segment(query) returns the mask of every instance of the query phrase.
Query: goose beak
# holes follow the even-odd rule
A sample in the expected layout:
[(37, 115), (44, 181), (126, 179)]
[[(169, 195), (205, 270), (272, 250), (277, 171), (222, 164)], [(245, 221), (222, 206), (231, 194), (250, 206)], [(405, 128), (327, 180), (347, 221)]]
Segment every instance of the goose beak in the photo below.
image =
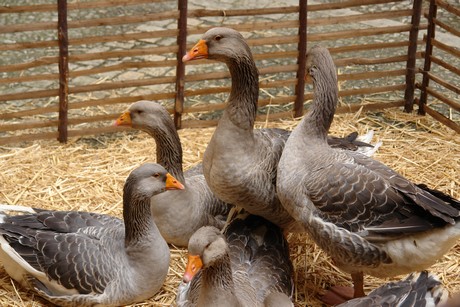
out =
[(305, 81), (307, 81), (309, 83), (313, 82), (312, 81), (311, 75), (308, 73), (305, 75)]
[(114, 126), (132, 126), (132, 123), (131, 116), (129, 111), (126, 111), (117, 118), (114, 123)]
[(183, 56), (182, 61), (185, 62), (199, 59), (208, 58), (208, 48), (205, 40), (202, 39), (198, 41), (198, 42), (195, 46), (190, 49), (190, 51)]
[(171, 174), (167, 173), (166, 176), (166, 190), (181, 190), (185, 189), (185, 188), (182, 183), (181, 183), (174, 177)]
[(183, 281), (186, 283), (190, 282), (202, 267), (203, 265), (201, 258), (197, 255), (189, 255), (188, 257), (188, 261), (185, 272), (183, 277)]

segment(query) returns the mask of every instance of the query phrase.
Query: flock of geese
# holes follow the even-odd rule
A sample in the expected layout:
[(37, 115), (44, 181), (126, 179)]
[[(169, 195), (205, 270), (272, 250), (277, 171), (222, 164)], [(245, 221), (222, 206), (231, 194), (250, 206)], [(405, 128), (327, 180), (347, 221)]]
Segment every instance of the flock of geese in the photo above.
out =
[[(232, 84), (226, 108), (205, 151), (202, 163), (184, 173), (180, 139), (169, 114), (163, 106), (151, 101), (138, 101), (116, 120), (116, 125), (124, 125), (147, 132), (156, 141), (156, 163), (146, 163), (133, 170), (126, 180), (123, 191), (123, 219), (93, 212), (61, 211), (6, 205), (0, 207), (0, 261), (13, 279), (53, 303), (62, 306), (115, 306), (142, 302), (157, 293), (163, 285), (169, 268), (170, 252), (168, 243), (188, 248), (188, 263), (177, 292), (177, 306), (293, 306), (294, 273), (285, 232), (306, 232), (333, 260), (338, 267), (351, 275), (354, 288), (333, 287), (322, 297), (325, 304), (345, 306), (438, 306), (446, 300), (447, 294), (437, 277), (424, 271), (451, 248), (460, 237), (460, 201), (422, 184), (414, 184), (385, 165), (370, 157), (377, 148), (361, 141), (354, 134), (342, 139), (328, 136), (338, 100), (337, 71), (328, 50), (317, 45), (308, 51), (306, 72), (314, 84), (314, 100), (307, 114), (292, 132), (280, 129), (254, 129), (259, 89), (258, 72), (249, 47), (241, 34), (233, 29), (218, 27), (209, 30), (183, 58), (184, 62), (200, 59), (210, 59), (226, 63), (231, 74)], [(384, 285), (365, 296), (363, 275), (390, 277), (410, 273), (406, 279)]]

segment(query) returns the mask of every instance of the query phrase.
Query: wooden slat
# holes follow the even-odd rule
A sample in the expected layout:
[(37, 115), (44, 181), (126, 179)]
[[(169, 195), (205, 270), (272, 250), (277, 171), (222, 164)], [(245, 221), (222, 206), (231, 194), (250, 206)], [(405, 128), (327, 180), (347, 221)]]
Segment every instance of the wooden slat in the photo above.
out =
[[(99, 18), (69, 21), (68, 25), (68, 29), (83, 28), (101, 26), (110, 26), (134, 23), (141, 23), (151, 21), (157, 21), (169, 19), (177, 19), (179, 15), (177, 11), (168, 11), (166, 12), (145, 14), (145, 15), (120, 16), (104, 18)], [(36, 31), (53, 30), (57, 27), (55, 22), (38, 22), (40, 23), (18, 24), (12, 24), (7, 27), (0, 27), (0, 33), (12, 33), (30, 31)]]
[(435, 56), (431, 55), (430, 58), (432, 62), (437, 64), (450, 71), (460, 76), (460, 68), (454, 66)]
[(379, 93), (390, 92), (400, 90), (404, 90), (405, 88), (405, 84), (399, 84), (401, 85), (396, 85), (380, 86), (378, 87), (376, 86), (368, 88), (348, 89), (340, 90), (339, 93), (339, 97), (352, 96), (356, 95), (373, 94)]
[[(178, 48), (176, 44), (171, 46), (166, 46), (145, 48), (141, 48), (126, 50), (109, 51), (96, 53), (74, 54), (69, 56), (70, 62), (97, 60), (114, 58), (127, 57), (139, 56), (164, 54), (169, 53), (176, 53)], [(56, 55), (56, 57), (43, 57), (32, 61), (27, 63), (14, 64), (10, 65), (0, 66), (0, 72), (6, 72), (19, 71), (41, 66), (53, 64), (57, 64), (59, 59)]]
[[(408, 41), (398, 41), (394, 42), (390, 42), (372, 43), (367, 44), (349, 45), (336, 47), (332, 47), (328, 48), (329, 52), (333, 55), (334, 54), (339, 54), (349, 52), (354, 52), (367, 50), (384, 49), (386, 50), (392, 48), (397, 48), (406, 47), (410, 44), (409, 43)], [(420, 40), (416, 43), (420, 44), (423, 43), (423, 40)]]
[(373, 12), (353, 15), (337, 16), (331, 16), (319, 18), (310, 19), (306, 22), (309, 27), (314, 26), (321, 26), (337, 24), (357, 23), (359, 22), (372, 20), (383, 19), (393, 19), (391, 18), (410, 16), (412, 15), (412, 9), (406, 10), (398, 10), (378, 12)]
[(58, 45), (58, 41), (56, 40), (49, 40), (47, 41), (35, 41), (31, 42), (11, 43), (2, 43), (0, 46), (0, 51), (15, 50), (31, 49), (36, 48), (36, 49), (40, 48), (44, 48), (57, 47)]
[[(260, 30), (265, 31), (272, 29), (277, 29), (281, 26), (285, 28), (298, 28), (298, 20), (285, 20), (287, 21), (269, 22), (263, 22), (245, 23), (233, 24), (227, 23), (226, 26), (234, 29), (240, 32), (247, 32)], [(188, 27), (188, 35), (203, 34), (208, 30), (215, 26), (201, 26), (197, 27)], [(250, 40), (247, 40), (247, 41), (250, 46)], [(289, 36), (292, 37), (298, 37), (296, 36)], [(192, 44), (189, 45), (192, 47)]]
[[(166, 67), (175, 67), (176, 60), (167, 60), (163, 61), (154, 61), (132, 62), (123, 62), (119, 64), (80, 70), (72, 70), (69, 74), (70, 78), (75, 78), (75, 77), (91, 75), (109, 72), (114, 71), (121, 71), (130, 69), (134, 68), (139, 69), (143, 68)], [(46, 80), (54, 80), (58, 79), (58, 73), (54, 74), (25, 75), (17, 77), (8, 78), (0, 79), (0, 84), (10, 83), (25, 82), (41, 81)]]
[(393, 0), (344, 0), (342, 1), (334, 2), (330, 3), (316, 4), (309, 5), (307, 6), (307, 10), (311, 12), (314, 11), (332, 10), (337, 9), (341, 9), (359, 6), (362, 6), (374, 4), (378, 4), (398, 2), (399, 1)]
[(246, 16), (268, 15), (277, 14), (291, 14), (298, 13), (298, 6), (284, 6), (282, 7), (265, 8), (245, 9), (218, 10), (198, 9), (188, 10), (188, 17), (196, 18), (205, 17), (223, 17)]
[(404, 69), (396, 69), (398, 70), (393, 70), (373, 71), (369, 71), (357, 73), (347, 74), (342, 74), (338, 75), (338, 80), (340, 81), (357, 80), (365, 80), (381, 78), (392, 76), (401, 76), (405, 74), (406, 70)]
[[(167, 92), (165, 93), (157, 93), (145, 95), (122, 97), (99, 99), (90, 100), (88, 101), (76, 102), (69, 104), (69, 109), (80, 109), (90, 107), (108, 105), (122, 103), (131, 103), (140, 100), (156, 100), (171, 99), (175, 97), (175, 92)], [(21, 111), (6, 113), (0, 113), (0, 119), (8, 119), (17, 118), (36, 115), (40, 115), (59, 111), (57, 106), (49, 106), (45, 107), (30, 109)]]
[(454, 56), (458, 58), (460, 58), (460, 49), (457, 49), (453, 47), (443, 43), (433, 38), (431, 41), (433, 46), (434, 46)]
[(26, 70), (30, 68), (38, 67), (42, 66), (56, 64), (57, 66), (59, 58), (56, 56), (52, 56), (54, 57), (42, 57), (38, 59), (36, 59), (30, 62), (24, 63), (15, 64), (7, 65), (0, 66), (0, 72), (9, 72)]
[[(57, 89), (51, 89), (47, 90), (36, 90), (28, 92), (24, 92), (9, 94), (0, 95), (0, 101), (9, 101), (16, 100), (29, 99), (42, 98), (51, 97), (55, 97), (59, 95), (59, 90)], [(3, 114), (0, 114), (0, 119), (2, 118), (1, 115)]]
[[(390, 63), (403, 62), (407, 61), (408, 56), (406, 55), (402, 55), (400, 56), (395, 56), (383, 58), (350, 58), (338, 59), (334, 61), (337, 67), (338, 66), (339, 67), (353, 65), (368, 65), (383, 64)], [(421, 52), (416, 53), (417, 57), (417, 58), (421, 58)]]
[(460, 30), (457, 29), (447, 24), (436, 18), (434, 18), (433, 21), (436, 25), (451, 33), (452, 34), (458, 36), (456, 37), (460, 37)]
[[(22, 121), (17, 123), (0, 125), (0, 132), (22, 130), (38, 128), (42, 128), (57, 127), (58, 123), (58, 119), (42, 119), (38, 120), (32, 120)], [(104, 114), (89, 116), (72, 117), (68, 119), (68, 125), (76, 125), (84, 123), (90, 123), (104, 121), (115, 120), (120, 114)]]
[(444, 0), (436, 0), (435, 3), (440, 7), (455, 15), (460, 17), (460, 8), (457, 6), (451, 4)]
[[(201, 73), (186, 75), (185, 80), (186, 82), (190, 82), (208, 80), (212, 80), (226, 78), (230, 78), (230, 73), (227, 71), (221, 71), (223, 72), (205, 73)], [(259, 75), (270, 74), (285, 72), (295, 72), (297, 68), (296, 63), (291, 65), (279, 65), (261, 68), (259, 70)]]
[[(400, 107), (404, 105), (404, 100), (397, 100), (399, 101), (394, 101), (382, 103), (362, 104), (354, 104), (343, 106), (339, 106), (336, 110), (336, 114), (351, 113), (355, 113), (361, 109), (364, 111), (368, 111), (383, 110), (389, 108)], [(269, 119), (272, 120), (284, 118), (293, 118), (292, 111), (287, 111), (285, 112), (280, 112), (274, 113), (269, 115)], [(261, 116), (257, 116), (258, 120), (265, 120), (265, 118)], [(309, 111), (308, 110), (304, 110), (304, 114)]]
[[(309, 34), (309, 41), (337, 40), (338, 39), (350, 38), (368, 36), (388, 34), (407, 32), (410, 30), (411, 26), (409, 25), (401, 25), (399, 26), (393, 26), (373, 28), (361, 29), (348, 30), (323, 33)], [(420, 28), (424, 28), (422, 25)]]
[[(114, 35), (105, 35), (93, 36), (81, 38), (74, 38), (70, 40), (69, 44), (72, 46), (112, 42), (117, 42), (137, 40), (155, 38), (160, 38), (173, 37), (177, 36), (178, 29), (173, 29), (171, 30), (164, 30), (154, 31), (135, 33), (125, 33)], [(50, 47), (57, 46), (57, 40), (52, 40), (50, 41), (26, 42), (0, 45), (0, 50), (17, 50), (37, 48), (45, 48)]]
[(460, 95), (460, 87), (449, 83), (440, 77), (436, 76), (433, 72), (429, 72), (427, 73), (429, 78), (439, 84), (452, 91), (459, 95)]
[(426, 113), (427, 113), (434, 118), (445, 125), (452, 129), (458, 133), (460, 133), (460, 126), (456, 123), (451, 120), (438, 112), (430, 107), (431, 106), (426, 105), (425, 108)]
[(1, 137), (0, 140), (0, 146), (7, 145), (7, 144), (25, 142), (29, 141), (42, 140), (53, 139), (57, 139), (58, 135), (57, 131), (55, 132), (46, 132), (30, 134), (26, 134), (18, 135), (7, 137)]
[(457, 111), (460, 112), (460, 103), (459, 103), (448, 97), (440, 93), (434, 89), (429, 87), (427, 87), (426, 90), (428, 94), (434, 97), (448, 105)]
[[(134, 1), (130, 0), (105, 0), (103, 1), (77, 2), (71, 3), (68, 4), (68, 10), (75, 10), (95, 8), (100, 7), (105, 8), (109, 6), (118, 6), (137, 5), (143, 3), (152, 3), (165, 2), (165, 0), (138, 0)], [(41, 4), (39, 5), (30, 5), (8, 6), (0, 6), (0, 13), (24, 13), (37, 12), (56, 11), (56, 4)]]

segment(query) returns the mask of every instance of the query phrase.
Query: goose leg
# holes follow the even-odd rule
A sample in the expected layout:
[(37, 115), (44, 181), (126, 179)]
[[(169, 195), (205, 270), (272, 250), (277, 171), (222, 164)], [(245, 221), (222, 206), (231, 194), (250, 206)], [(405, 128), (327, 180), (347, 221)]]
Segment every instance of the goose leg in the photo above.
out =
[(364, 290), (364, 280), (363, 273), (361, 272), (357, 272), (355, 273), (351, 273), (352, 281), (353, 279), (354, 290), (354, 294), (353, 298), (362, 297), (366, 296), (365, 295)]
[(361, 271), (356, 273), (352, 273), (351, 275), (354, 287), (338, 286), (333, 286), (321, 297), (321, 301), (326, 304), (331, 306), (340, 304), (357, 297), (365, 296), (363, 285), (364, 285), (363, 274)]

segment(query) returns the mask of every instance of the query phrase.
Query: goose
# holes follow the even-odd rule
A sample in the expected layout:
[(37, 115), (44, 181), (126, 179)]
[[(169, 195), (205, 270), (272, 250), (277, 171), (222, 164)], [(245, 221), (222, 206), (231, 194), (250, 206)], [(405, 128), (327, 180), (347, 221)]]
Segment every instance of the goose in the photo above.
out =
[[(460, 237), (460, 202), (447, 195), (421, 184), (416, 185), (382, 163), (355, 151), (338, 150), (330, 147), (326, 142), (327, 133), (335, 111), (338, 92), (336, 68), (328, 50), (318, 45), (309, 50), (307, 58), (307, 72), (312, 78), (314, 89), (314, 98), (308, 113), (291, 133), (279, 162), (277, 173), (277, 192), (284, 208), (304, 226), (307, 232), (313, 239), (333, 260), (338, 267), (351, 275), (354, 284), (353, 297), (364, 296), (363, 285), (363, 273), (379, 277), (390, 277), (422, 270), (430, 266), (450, 249)], [(350, 298), (343, 289), (334, 289), (346, 298)]]
[[(200, 228), (190, 239), (188, 249), (189, 253), (187, 266), (184, 274), (182, 287), (179, 291), (178, 300), (178, 306), (293, 306), (290, 298), (293, 292), (293, 268), (289, 256), (288, 244), (280, 228), (261, 217), (245, 213), (241, 213), (224, 228), (224, 233), (214, 227), (208, 226)], [(285, 302), (281, 305), (276, 305), (277, 302)]]
[(181, 143), (173, 121), (168, 112), (163, 106), (153, 101), (144, 100), (133, 103), (128, 110), (119, 116), (115, 122), (116, 126), (127, 126), (144, 131), (153, 137), (156, 143), (156, 162), (163, 166), (176, 178), (185, 185), (186, 189), (181, 191), (169, 191), (156, 195), (152, 199), (151, 211), (155, 222), (165, 240), (169, 243), (179, 247), (187, 247), (190, 236), (199, 228), (206, 225), (210, 225), (221, 229), (224, 225), (231, 206), (218, 199), (210, 190), (204, 178), (201, 163), (184, 173), (182, 165), (183, 160)]
[(147, 163), (133, 170), (126, 180), (123, 191), (123, 220), (102, 214), (88, 212), (43, 210), (29, 208), (28, 212), (17, 215), (9, 215), (3, 210), (0, 226), (0, 260), (10, 276), (25, 287), (35, 290), (38, 294), (52, 303), (62, 306), (114, 306), (130, 304), (148, 299), (159, 291), (163, 284), (169, 268), (170, 252), (168, 245), (161, 236), (150, 214), (150, 198), (154, 195), (172, 189), (184, 189), (183, 185), (158, 164)]
[(437, 276), (426, 271), (422, 271), (418, 273), (412, 273), (404, 279), (399, 281), (387, 283), (370, 292), (367, 296), (353, 299), (337, 306), (340, 307), (382, 307), (380, 306), (393, 307), (402, 306), (411, 307), (428, 306), (426, 307), (442, 306), (446, 303), (449, 295), (447, 290), (445, 289)]
[[(199, 42), (181, 59), (185, 62), (204, 58), (224, 62), (230, 71), (232, 83), (230, 96), (227, 101), (227, 106), (205, 151), (203, 159), (203, 171), (206, 181), (213, 192), (219, 199), (245, 209), (252, 214), (259, 215), (289, 231), (303, 231), (296, 224), (294, 219), (281, 205), (275, 191), (276, 171), (277, 165), (290, 131), (279, 129), (254, 129), (259, 91), (258, 72), (249, 47), (243, 37), (238, 31), (229, 28), (217, 27), (207, 31)], [(334, 139), (333, 144), (341, 143)], [(343, 139), (342, 142), (349, 143), (347, 139)]]

